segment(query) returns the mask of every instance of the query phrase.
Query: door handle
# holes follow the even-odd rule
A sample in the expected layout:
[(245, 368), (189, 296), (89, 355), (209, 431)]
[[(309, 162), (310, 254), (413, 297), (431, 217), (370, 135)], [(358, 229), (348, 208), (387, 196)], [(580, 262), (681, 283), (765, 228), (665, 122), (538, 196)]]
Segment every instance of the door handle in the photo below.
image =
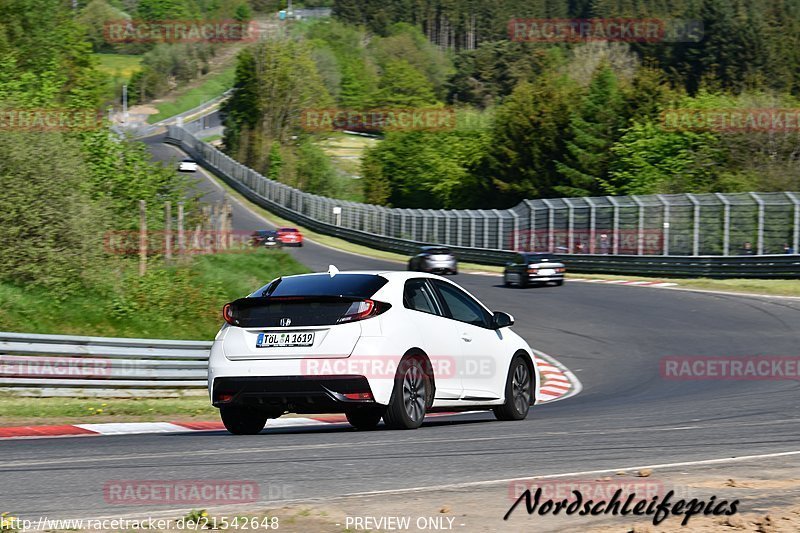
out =
[(462, 334), (462, 340), (464, 340), (466, 342), (471, 342), (473, 338), (466, 334)]

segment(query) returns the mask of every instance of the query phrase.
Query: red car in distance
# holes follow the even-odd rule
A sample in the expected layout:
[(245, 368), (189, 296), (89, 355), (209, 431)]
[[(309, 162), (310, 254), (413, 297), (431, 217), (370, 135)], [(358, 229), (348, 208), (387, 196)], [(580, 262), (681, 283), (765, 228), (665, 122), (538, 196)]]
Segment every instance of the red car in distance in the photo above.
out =
[(295, 246), (302, 247), (303, 243), (303, 237), (299, 230), (295, 228), (285, 227), (277, 228), (278, 240), (285, 246)]

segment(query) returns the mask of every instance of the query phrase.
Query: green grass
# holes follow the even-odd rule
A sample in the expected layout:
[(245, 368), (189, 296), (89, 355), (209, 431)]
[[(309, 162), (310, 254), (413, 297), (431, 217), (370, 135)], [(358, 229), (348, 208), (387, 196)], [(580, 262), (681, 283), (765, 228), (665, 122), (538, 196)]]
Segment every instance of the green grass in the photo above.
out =
[(223, 136), (219, 134), (216, 134), (205, 137), (199, 137), (200, 140), (207, 143), (210, 143), (214, 141), (219, 140), (223, 138)]
[(800, 280), (749, 279), (720, 279), (698, 278), (655, 278), (639, 276), (629, 276), (598, 274), (587, 274), (573, 273), (567, 277), (592, 279), (643, 281), (663, 281), (675, 283), (682, 288), (751, 294), (800, 297)]
[(98, 59), (98, 69), (116, 79), (130, 80), (131, 76), (140, 68), (142, 57), (141, 55), (111, 54), (101, 53), (97, 53), (93, 56)]
[(67, 296), (59, 300), (49, 290), (0, 283), (0, 331), (18, 331), (32, 333), (211, 340), (221, 324), (220, 309), (225, 302), (244, 296), (277, 276), (308, 272), (307, 268), (297, 262), (288, 254), (278, 250), (259, 250), (223, 253), (194, 257), (186, 267), (164, 267), (154, 261), (145, 279), (137, 277), (135, 261), (126, 263), (120, 270), (109, 274), (108, 286), (89, 292)]
[(198, 86), (179, 93), (168, 101), (154, 104), (159, 113), (149, 116), (148, 120), (151, 124), (187, 111), (222, 94), (233, 86), (236, 68), (232, 66), (218, 73), (210, 75)]
[(215, 421), (219, 419), (217, 410), (210, 405), (206, 394), (173, 398), (119, 398), (23, 397), (5, 396), (0, 399), (0, 426), (83, 423), (121, 422), (182, 421), (200, 420), (207, 421)]

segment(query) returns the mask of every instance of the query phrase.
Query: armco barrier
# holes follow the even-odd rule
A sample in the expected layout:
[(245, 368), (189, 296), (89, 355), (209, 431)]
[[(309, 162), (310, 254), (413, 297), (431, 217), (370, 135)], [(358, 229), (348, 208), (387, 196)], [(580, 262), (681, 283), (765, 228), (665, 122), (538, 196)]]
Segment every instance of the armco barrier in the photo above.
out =
[[(170, 125), (166, 140), (177, 145), (251, 201), (282, 217), (318, 232), (374, 248), (411, 255), (424, 245), (441, 244), (453, 249), (461, 261), (503, 266), (519, 250), (551, 251), (557, 254), (571, 272), (658, 276), (663, 277), (766, 278), (800, 278), (800, 256), (795, 254), (769, 255), (728, 255), (737, 250), (733, 242), (753, 242), (753, 251), (773, 250), (780, 241), (796, 251), (800, 242), (800, 202), (796, 193), (743, 193), (728, 195), (654, 195), (648, 196), (526, 200), (516, 207), (505, 210), (438, 210), (396, 209), (331, 199), (307, 193), (268, 179), (197, 138), (185, 128)], [(700, 254), (705, 249), (719, 250), (725, 254)], [(742, 230), (742, 220), (751, 226)]]
[(203, 341), (193, 341), (42, 335), (0, 332), (0, 387), (22, 390), (60, 389), (63, 395), (70, 395), (70, 391), (88, 391), (101, 389), (106, 391), (137, 390), (154, 391), (160, 389), (201, 389), (206, 387), (208, 354), (212, 343)]

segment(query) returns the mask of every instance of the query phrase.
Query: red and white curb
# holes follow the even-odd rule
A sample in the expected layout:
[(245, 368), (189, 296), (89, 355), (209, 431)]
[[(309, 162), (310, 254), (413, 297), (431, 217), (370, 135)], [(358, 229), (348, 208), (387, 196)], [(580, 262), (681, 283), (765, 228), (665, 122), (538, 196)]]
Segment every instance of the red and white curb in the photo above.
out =
[(610, 284), (632, 286), (654, 287), (656, 288), (678, 286), (678, 283), (666, 282), (658, 280), (650, 281), (609, 280), (597, 279), (573, 278), (568, 278), (567, 281), (594, 283)]
[(535, 361), (539, 371), (541, 379), (538, 404), (550, 403), (568, 398), (576, 395), (582, 391), (582, 384), (574, 374), (566, 367), (554, 358), (544, 353), (534, 350), (535, 354)]
[[(0, 439), (13, 438), (33, 438), (79, 436), (101, 436), (170, 433), (182, 433), (196, 431), (217, 431), (226, 429), (221, 422), (199, 421), (195, 422), (145, 422), (123, 423), (93, 423), (66, 425), (0, 427)], [(536, 363), (540, 373), (541, 383), (538, 404), (550, 403), (568, 398), (577, 394), (582, 390), (582, 385), (572, 372), (551, 356), (534, 350)], [(292, 417), (273, 419), (268, 422), (267, 429), (349, 427), (345, 415), (333, 415), (316, 418), (306, 417)], [(472, 411), (465, 413), (432, 413), (425, 416), (428, 418), (473, 413), (481, 411)]]
[[(133, 423), (94, 423), (67, 425), (35, 426), (17, 426), (0, 428), (0, 439), (7, 438), (27, 438), (69, 436), (101, 436), (168, 433), (182, 433), (194, 431), (206, 431), (225, 430), (224, 425), (220, 422), (199, 422), (155, 422)], [(346, 420), (343, 416), (326, 418), (282, 418), (270, 420), (267, 429), (274, 429), (312, 427), (329, 427), (335, 424), (345, 424)]]

